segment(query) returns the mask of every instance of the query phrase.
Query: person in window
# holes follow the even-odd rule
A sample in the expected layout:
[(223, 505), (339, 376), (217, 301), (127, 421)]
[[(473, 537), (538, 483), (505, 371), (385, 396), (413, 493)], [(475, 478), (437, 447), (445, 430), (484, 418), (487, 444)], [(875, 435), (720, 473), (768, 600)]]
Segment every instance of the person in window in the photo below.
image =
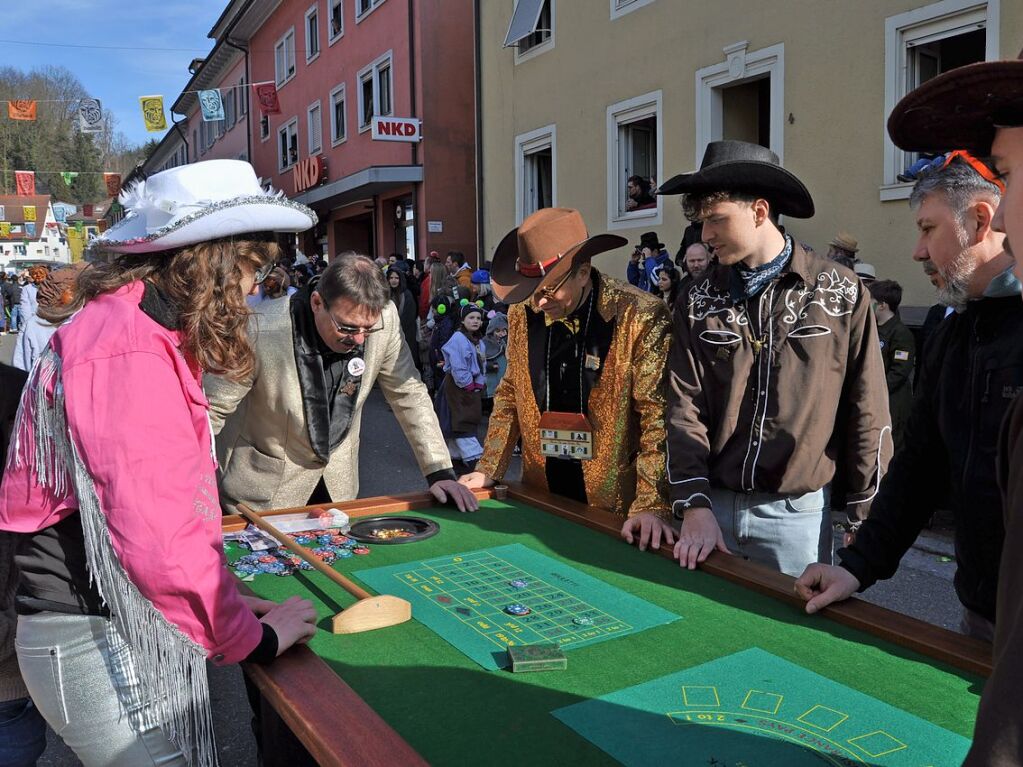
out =
[(624, 209), (628, 212), (639, 210), (651, 209), (656, 207), (656, 200), (651, 193), (651, 185), (649, 180), (637, 175), (629, 177), (627, 181), (627, 198)]

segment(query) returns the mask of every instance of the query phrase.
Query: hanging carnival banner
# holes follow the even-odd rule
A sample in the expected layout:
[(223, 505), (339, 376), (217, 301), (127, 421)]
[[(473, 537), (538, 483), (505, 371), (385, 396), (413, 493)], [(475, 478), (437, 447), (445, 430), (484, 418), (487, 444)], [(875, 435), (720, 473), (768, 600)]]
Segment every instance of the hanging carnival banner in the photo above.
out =
[(25, 222), (25, 234), (29, 237), (36, 237), (36, 222)]
[(35, 173), (31, 171), (15, 171), (16, 189), (17, 194), (23, 196), (28, 196), (35, 195)]
[(5, 207), (4, 205), (0, 205), (0, 220), (5, 220), (6, 218), (5, 211)]
[(104, 173), (103, 175), (108, 196), (117, 197), (121, 190), (121, 175), (116, 173)]
[(0, 236), (6, 239), (11, 237), (11, 226), (10, 222), (4, 221), (0, 221)]
[(37, 102), (34, 100), (13, 100), (8, 102), (8, 116), (11, 120), (34, 121), (37, 119)]
[(166, 130), (167, 126), (166, 118), (164, 110), (163, 96), (158, 95), (154, 96), (144, 96), (139, 98), (145, 125), (147, 132), (157, 132)]
[(202, 90), (198, 92), (198, 98), (201, 108), (203, 122), (217, 121), (225, 119), (224, 106), (220, 91), (216, 89), (210, 90)]
[(23, 213), (24, 221), (36, 221), (36, 206), (32, 205), (24, 205), (23, 208)]
[(103, 132), (103, 115), (100, 101), (92, 98), (80, 99), (78, 113), (78, 128), (81, 133), (99, 133)]
[(76, 172), (62, 171), (60, 174), (65, 184), (70, 187), (72, 183), (79, 174)]
[(82, 215), (86, 217), (92, 217), (94, 212), (94, 204), (82, 204)]
[(272, 83), (264, 83), (255, 86), (258, 101), (261, 113), (264, 115), (281, 114), (276, 85)]

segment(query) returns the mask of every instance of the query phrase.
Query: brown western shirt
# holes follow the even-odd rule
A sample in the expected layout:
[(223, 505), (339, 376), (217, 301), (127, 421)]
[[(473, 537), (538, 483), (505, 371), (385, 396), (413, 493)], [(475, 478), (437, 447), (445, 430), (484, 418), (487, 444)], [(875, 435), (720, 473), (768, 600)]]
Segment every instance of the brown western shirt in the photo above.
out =
[(674, 343), (670, 357), (667, 470), (672, 511), (680, 518), (687, 507), (710, 507), (709, 488), (794, 495), (815, 491), (833, 481), (833, 497), (844, 497), (851, 513), (865, 517), (892, 452), (886, 378), (869, 294), (853, 272), (829, 260), (807, 253), (795, 242), (790, 262), (762, 292), (750, 299), (733, 300), (730, 293), (731, 267), (718, 264), (697, 281), (689, 282), (674, 309)]

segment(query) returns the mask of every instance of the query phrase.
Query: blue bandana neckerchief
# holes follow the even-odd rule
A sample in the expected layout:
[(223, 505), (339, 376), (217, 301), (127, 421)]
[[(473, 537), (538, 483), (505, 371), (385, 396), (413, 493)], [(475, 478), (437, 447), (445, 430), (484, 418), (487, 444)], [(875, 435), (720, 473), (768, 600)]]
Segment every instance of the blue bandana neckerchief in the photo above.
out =
[(730, 284), (730, 295), (733, 302), (737, 302), (755, 297), (774, 279), (778, 276), (791, 260), (793, 249), (793, 240), (785, 234), (785, 246), (779, 255), (769, 262), (751, 269), (740, 262), (732, 266)]
[(993, 279), (985, 290), (983, 296), (989, 298), (998, 298), (1014, 296), (1019, 296), (1021, 292), (1021, 285), (1019, 280), (1015, 276), (1013, 272), (1013, 267), (1009, 267)]

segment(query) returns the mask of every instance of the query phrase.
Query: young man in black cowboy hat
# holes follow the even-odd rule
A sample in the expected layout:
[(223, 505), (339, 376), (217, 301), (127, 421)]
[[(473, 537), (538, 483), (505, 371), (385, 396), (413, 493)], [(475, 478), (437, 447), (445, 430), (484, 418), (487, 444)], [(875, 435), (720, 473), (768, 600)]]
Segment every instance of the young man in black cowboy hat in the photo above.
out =
[(808, 219), (815, 210), (805, 185), (782, 167), (771, 150), (745, 142), (722, 141), (709, 144), (700, 171), (673, 177), (661, 187), (660, 194), (682, 194), (686, 217), (703, 223), (702, 237), (718, 258), (699, 285), (691, 281), (674, 310), (674, 343), (669, 365), (668, 480), (673, 512), (682, 522), (675, 553), (682, 567), (694, 568), (715, 549), (739, 554), (796, 576), (810, 563), (831, 558), (829, 486), (839, 483), (852, 517), (864, 516), (892, 452), (886, 385), (877, 331), (868, 294), (852, 271), (806, 251), (776, 226), (778, 214)]
[(510, 304), (507, 371), (495, 394), (489, 429), (477, 471), (461, 479), (472, 487), (486, 486), (503, 476), (517, 441), (522, 438), (523, 481), (588, 505), (625, 516), (622, 534), (628, 542), (659, 549), (662, 540), (673, 543), (665, 494), (664, 364), (669, 344), (669, 319), (662, 301), (598, 272), (589, 262), (594, 255), (627, 244), (623, 238), (606, 234), (589, 237), (578, 211), (558, 208), (537, 211), (503, 239), (493, 258), (491, 281), (497, 299)]
[[(899, 102), (889, 119), (888, 129), (894, 143), (905, 150), (940, 152), (960, 147), (981, 158), (988, 158), (995, 175), (1006, 187), (990, 227), (1007, 235), (1003, 246), (1008, 255), (1023, 242), (1023, 53), (1018, 60), (980, 63), (955, 69), (930, 80)], [(997, 460), (1005, 527), (1004, 551), (998, 578), (993, 672), (985, 685), (972, 746), (963, 767), (1018, 767), (1023, 764), (1023, 712), (1018, 695), (1023, 683), (1023, 559), (1019, 555), (1023, 547), (1023, 400), (1017, 395), (1003, 421)], [(1016, 278), (1023, 277), (1019, 256), (1015, 258)]]

